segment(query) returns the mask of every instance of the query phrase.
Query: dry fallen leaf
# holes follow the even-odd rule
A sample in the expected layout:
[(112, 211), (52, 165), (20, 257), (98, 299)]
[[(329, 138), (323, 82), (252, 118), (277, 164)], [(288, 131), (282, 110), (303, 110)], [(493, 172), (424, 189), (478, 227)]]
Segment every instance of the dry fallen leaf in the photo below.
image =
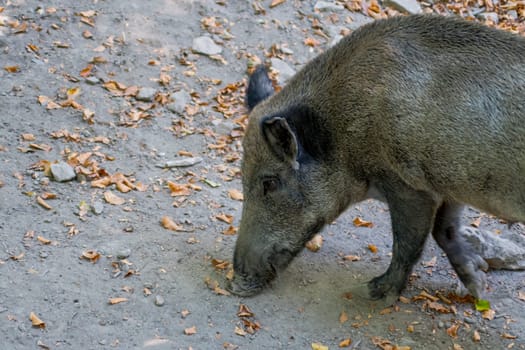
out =
[(479, 333), (476, 329), (473, 333), (473, 337), (472, 338), (474, 342), (480, 342), (481, 338)]
[(87, 250), (82, 253), (81, 258), (91, 261), (93, 263), (97, 262), (101, 256), (97, 251), (93, 250)]
[(15, 66), (4, 66), (4, 70), (5, 70), (10, 73), (16, 73), (20, 71), (20, 67), (17, 65), (13, 65)]
[(234, 333), (237, 335), (242, 336), (244, 336), (248, 333), (245, 330), (240, 327), (236, 326), (235, 327)]
[(525, 292), (521, 291), (518, 291), (518, 299), (524, 301), (525, 301)]
[(343, 310), (340, 314), (339, 318), (339, 322), (342, 324), (348, 321), (348, 317), (347, 313)]
[(491, 309), (487, 310), (482, 312), (482, 318), (489, 320), (493, 320), (495, 316), (495, 311)]
[(356, 261), (360, 261), (361, 259), (361, 257), (356, 255), (346, 255), (342, 258), (347, 261), (352, 261), (352, 262)]
[(41, 328), (45, 328), (46, 326), (45, 322), (44, 322), (33, 312), (31, 312), (29, 317), (32, 323), (32, 326), (35, 327)]
[(517, 336), (507, 333), (503, 333), (501, 336), (502, 338), (507, 339), (516, 339), (517, 337)]
[(446, 331), (449, 336), (453, 338), (457, 338), (458, 335), (457, 335), (460, 325), (460, 324), (455, 323), (451, 325)]
[(337, 345), (341, 348), (347, 347), (351, 345), (352, 343), (351, 339), (349, 338), (347, 338), (343, 340)]
[(193, 327), (185, 328), (184, 330), (184, 334), (187, 335), (193, 335), (197, 333), (197, 331), (196, 326), (191, 326)]
[(234, 200), (243, 201), (243, 196), (242, 192), (239, 191), (235, 189), (230, 189), (228, 192), (229, 197)]
[(42, 197), (38, 196), (37, 197), (37, 203), (44, 208), (48, 210), (50, 210), (54, 208), (46, 202)]
[(129, 301), (127, 300), (129, 299), (122, 297), (117, 297), (113, 298), (110, 298), (108, 302), (111, 305), (119, 304), (120, 303)]
[(320, 250), (322, 246), (323, 242), (323, 238), (320, 234), (316, 234), (311, 240), (306, 243), (305, 247), (309, 250), (313, 252), (316, 252)]
[(25, 134), (21, 134), (22, 139), (25, 141), (35, 141), (36, 139), (34, 135), (29, 133), (23, 133)]
[(253, 317), (254, 315), (254, 314), (249, 308), (249, 307), (244, 304), (240, 303), (242, 304), (239, 304), (239, 308), (237, 314), (238, 317)]
[(41, 236), (39, 236), (38, 235), (37, 240), (40, 242), (45, 245), (47, 245), (51, 243), (51, 240), (45, 238)]
[(232, 215), (224, 214), (215, 215), (217, 216), (215, 217), (219, 220), (224, 222), (228, 224), (232, 224), (234, 219)]
[(110, 191), (106, 191), (105, 193), (104, 191), (104, 198), (106, 201), (107, 202), (113, 205), (120, 205), (125, 203), (125, 199), (119, 197)]
[(326, 346), (320, 343), (312, 343), (311, 346), (312, 350), (329, 350), (328, 346)]
[(271, 5), (270, 3), (270, 8), (276, 7), (277, 6), (285, 2), (287, 0), (272, 0)]
[(221, 232), (221, 233), (225, 235), (235, 235), (237, 233), (238, 229), (238, 228), (231, 225), (226, 229)]
[(365, 221), (358, 217), (356, 217), (353, 221), (354, 226), (359, 227), (365, 227), (369, 228), (373, 227), (373, 223), (368, 221)]
[(180, 231), (184, 228), (183, 227), (175, 223), (172, 219), (167, 216), (163, 216), (161, 220), (161, 225), (166, 229), (174, 231)]
[(379, 251), (378, 250), (377, 246), (376, 246), (372, 244), (368, 244), (368, 249), (374, 254), (375, 254)]

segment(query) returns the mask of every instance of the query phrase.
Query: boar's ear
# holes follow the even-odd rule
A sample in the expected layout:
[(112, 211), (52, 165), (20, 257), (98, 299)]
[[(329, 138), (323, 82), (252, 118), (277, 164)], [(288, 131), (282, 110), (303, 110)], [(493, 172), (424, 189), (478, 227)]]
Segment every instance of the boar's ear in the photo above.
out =
[(271, 81), (269, 77), (266, 69), (263, 65), (259, 65), (250, 77), (248, 87), (246, 93), (246, 104), (250, 111), (260, 102), (264, 100), (270, 96), (274, 93), (274, 89)]
[(285, 118), (276, 116), (268, 117), (262, 120), (261, 128), (265, 139), (273, 153), (282, 160), (290, 163), (293, 168), (297, 170), (299, 167), (299, 163), (297, 162), (298, 150), (298, 145), (296, 137)]

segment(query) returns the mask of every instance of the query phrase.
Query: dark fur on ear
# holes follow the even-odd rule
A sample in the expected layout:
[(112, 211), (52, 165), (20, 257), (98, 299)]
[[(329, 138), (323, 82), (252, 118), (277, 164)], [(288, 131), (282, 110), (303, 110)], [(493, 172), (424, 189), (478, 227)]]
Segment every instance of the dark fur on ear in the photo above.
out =
[(333, 152), (334, 147), (331, 132), (314, 110), (306, 106), (294, 106), (285, 111), (282, 115), (287, 121), (290, 127), (296, 136), (299, 146), (298, 162), (302, 163), (311, 159), (318, 161), (329, 160)]
[(262, 65), (258, 65), (250, 77), (248, 86), (247, 88), (245, 101), (248, 108), (251, 111), (257, 104), (266, 99), (274, 93), (274, 89), (271, 81), (269, 77), (266, 68)]
[[(262, 127), (267, 143), (271, 138), (273, 147), (279, 150), (278, 155), (282, 158), (282, 153), (290, 154), (291, 144), (297, 143), (297, 150), (295, 151), (296, 159), (299, 163), (304, 163), (312, 160), (321, 161), (330, 159), (333, 152), (333, 141), (330, 131), (313, 110), (306, 106), (293, 106), (278, 114), (266, 117), (262, 121)], [(289, 135), (290, 131), (292, 133), (291, 138)], [(271, 135), (268, 131), (272, 131)]]

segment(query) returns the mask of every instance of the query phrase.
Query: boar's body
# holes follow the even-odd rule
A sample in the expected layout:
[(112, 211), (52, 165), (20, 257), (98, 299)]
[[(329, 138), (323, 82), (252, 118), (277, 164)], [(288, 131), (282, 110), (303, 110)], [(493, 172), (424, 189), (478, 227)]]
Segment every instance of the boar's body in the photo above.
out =
[(486, 263), (466, 246), (458, 233), (459, 219), (463, 204), (471, 205), (510, 221), (525, 221), (525, 38), (458, 19), (422, 15), (377, 21), (361, 28), (309, 63), (278, 93), (271, 96), (271, 85), (264, 69), (259, 67), (251, 77), (246, 100), (252, 109), (244, 141), (243, 171), (244, 206), (234, 257), (235, 277), (230, 288), (236, 294), (249, 295), (257, 293), (300, 252), (312, 235), (334, 219), (350, 205), (371, 197), (386, 201), (390, 209), (394, 244), (391, 264), (385, 273), (368, 283), (371, 298), (400, 293), (430, 231), (468, 289), (478, 298), (483, 292)]

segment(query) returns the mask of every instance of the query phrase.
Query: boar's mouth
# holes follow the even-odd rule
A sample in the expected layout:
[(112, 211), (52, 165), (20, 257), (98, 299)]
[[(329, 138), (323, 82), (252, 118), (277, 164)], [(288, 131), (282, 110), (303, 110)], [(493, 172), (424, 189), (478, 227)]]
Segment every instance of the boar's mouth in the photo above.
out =
[(307, 242), (317, 233), (323, 228), (324, 222), (319, 221), (308, 230), (303, 241), (295, 247), (291, 249), (277, 244), (272, 246), (269, 252), (264, 255), (260, 262), (259, 266), (255, 267), (252, 271), (247, 271), (241, 262), (234, 261), (235, 274), (233, 279), (228, 283), (227, 288), (230, 292), (239, 296), (246, 297), (255, 295), (259, 293), (273, 280), (277, 277), (278, 273), (286, 268), (299, 252), (301, 252)]
[(235, 269), (235, 274), (233, 279), (226, 288), (233, 293), (240, 296), (251, 296), (260, 293), (271, 281), (275, 279), (279, 271), (282, 271), (287, 266), (300, 250), (293, 252), (287, 249), (277, 249), (274, 247), (271, 253), (267, 255), (267, 258), (261, 260), (261, 264), (253, 271), (247, 273), (243, 271), (242, 267), (237, 266)]

